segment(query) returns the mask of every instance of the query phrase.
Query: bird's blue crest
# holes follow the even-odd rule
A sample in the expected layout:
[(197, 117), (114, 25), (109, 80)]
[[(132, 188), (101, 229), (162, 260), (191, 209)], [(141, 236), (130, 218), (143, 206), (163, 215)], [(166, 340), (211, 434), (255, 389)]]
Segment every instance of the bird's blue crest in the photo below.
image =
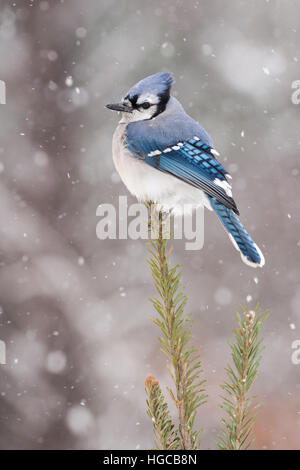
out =
[(135, 96), (139, 95), (146, 92), (152, 93), (156, 95), (162, 95), (166, 94), (169, 90), (174, 81), (173, 76), (169, 73), (163, 73), (161, 72), (147, 77), (135, 84), (128, 92), (126, 96), (130, 99)]

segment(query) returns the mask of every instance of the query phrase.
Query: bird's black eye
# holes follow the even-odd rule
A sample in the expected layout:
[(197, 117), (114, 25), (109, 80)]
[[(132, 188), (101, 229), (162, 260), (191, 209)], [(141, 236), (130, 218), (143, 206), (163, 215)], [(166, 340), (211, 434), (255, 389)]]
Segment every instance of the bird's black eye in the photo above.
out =
[(151, 105), (149, 102), (145, 102), (141, 104), (141, 107), (144, 109), (148, 109)]

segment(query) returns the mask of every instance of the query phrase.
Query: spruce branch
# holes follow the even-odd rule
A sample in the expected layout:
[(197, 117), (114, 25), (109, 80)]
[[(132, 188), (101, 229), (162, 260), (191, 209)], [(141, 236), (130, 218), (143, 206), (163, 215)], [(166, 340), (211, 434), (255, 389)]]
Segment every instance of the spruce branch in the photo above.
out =
[[(189, 345), (191, 337), (191, 315), (183, 314), (187, 299), (181, 288), (181, 275), (178, 265), (171, 267), (169, 262), (170, 250), (168, 250), (168, 238), (164, 238), (165, 234), (163, 215), (159, 212), (157, 238), (150, 240), (148, 249), (150, 254), (149, 263), (155, 287), (158, 295), (152, 301), (154, 307), (159, 316), (152, 321), (161, 329), (160, 343), (162, 351), (167, 357), (167, 366), (175, 386), (175, 390), (168, 389), (178, 411), (178, 435), (181, 449), (198, 449), (201, 432), (194, 430), (194, 422), (198, 409), (206, 400), (204, 385), (205, 381), (200, 379), (202, 371), (199, 356), (194, 348)], [(151, 208), (151, 203), (147, 206)]]
[(169, 413), (168, 406), (161, 391), (158, 380), (156, 380), (151, 374), (146, 377), (145, 384), (145, 390), (147, 398), (146, 402), (147, 404), (147, 415), (151, 418), (153, 425), (153, 429), (155, 437), (155, 441), (156, 449), (167, 450), (174, 450), (179, 449), (179, 442), (178, 433), (173, 424)]
[(220, 405), (228, 417), (221, 419), (222, 427), (221, 433), (217, 442), (218, 448), (222, 450), (245, 450), (250, 448), (254, 441), (250, 437), (256, 417), (258, 405), (252, 408), (253, 396), (248, 396), (248, 392), (258, 375), (258, 368), (261, 360), (262, 346), (262, 340), (259, 335), (264, 322), (268, 316), (267, 311), (257, 317), (259, 304), (254, 311), (248, 311), (245, 307), (242, 315), (236, 311), (235, 315), (238, 323), (238, 328), (232, 330), (235, 341), (229, 342), (233, 364), (226, 367), (227, 381), (221, 387), (225, 393), (222, 397), (222, 404)]

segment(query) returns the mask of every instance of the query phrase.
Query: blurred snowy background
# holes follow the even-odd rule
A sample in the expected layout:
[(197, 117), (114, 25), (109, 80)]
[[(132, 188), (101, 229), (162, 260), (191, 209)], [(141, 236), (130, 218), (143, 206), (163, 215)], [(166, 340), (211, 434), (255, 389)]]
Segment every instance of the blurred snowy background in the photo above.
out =
[(1, 255), (0, 288), (0, 338), (7, 344), (7, 365), (0, 365), (0, 447), (12, 449), (84, 448), (89, 449), (146, 449), (152, 446), (152, 424), (145, 415), (144, 378), (149, 372), (158, 377), (163, 385), (168, 380), (157, 340), (158, 330), (147, 319), (153, 312), (147, 299), (154, 292), (145, 260), (145, 244), (141, 241), (101, 241), (96, 238), (96, 207), (103, 202), (117, 203), (119, 195), (127, 194), (114, 169), (111, 156), (111, 139), (118, 117), (104, 108), (105, 104), (119, 99), (130, 86), (148, 74), (166, 70), (174, 72), (176, 82), (173, 91), (189, 113), (206, 127), (221, 155), (220, 159), (233, 175), (233, 188), (243, 221), (265, 254), (267, 264), (263, 270), (253, 270), (242, 263), (214, 214), (205, 213), (205, 247), (201, 252), (184, 251), (183, 243), (176, 242), (176, 261), (184, 264), (184, 280), (190, 301), (189, 309), (195, 312), (194, 342), (201, 350), (210, 399), (201, 412), (198, 425), (204, 427), (203, 446), (209, 447), (216, 436), (221, 412), (217, 406), (228, 353), (227, 340), (234, 322), (233, 313), (241, 303), (251, 308), (259, 300), (272, 314), (264, 330), (266, 350), (255, 392), (261, 396), (263, 405), (256, 426), (256, 448), (300, 448), (300, 367), (291, 363), (292, 341), (300, 338), (300, 232), (299, 201), (300, 105), (291, 104), (292, 82), (300, 79), (300, 0), (209, 1), (153, 0), (148, 2), (107, 0), (26, 0), (14, 1), (0, 0), (0, 79), (7, 83), (7, 105), (0, 105), (0, 247)]

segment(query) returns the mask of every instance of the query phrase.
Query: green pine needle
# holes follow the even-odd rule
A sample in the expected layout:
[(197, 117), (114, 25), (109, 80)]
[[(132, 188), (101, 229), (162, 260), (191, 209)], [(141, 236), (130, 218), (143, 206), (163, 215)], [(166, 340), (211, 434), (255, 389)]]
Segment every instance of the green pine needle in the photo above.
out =
[(155, 439), (155, 445), (157, 450), (175, 450), (180, 448), (178, 433), (173, 424), (168, 410), (168, 406), (165, 400), (157, 380), (152, 375), (148, 375), (145, 381), (145, 390), (147, 398), (146, 402), (147, 404), (147, 413), (151, 420), (152, 420)]
[[(181, 274), (178, 265), (171, 267), (169, 263), (169, 257), (171, 250), (168, 250), (168, 239), (162, 238), (165, 233), (164, 223), (161, 213), (158, 218), (159, 228), (154, 232), (158, 234), (158, 239), (150, 240), (148, 249), (150, 256), (148, 260), (157, 294), (155, 298), (151, 299), (158, 316), (152, 321), (161, 329), (161, 335), (159, 339), (163, 353), (166, 355), (168, 362), (167, 366), (175, 386), (175, 390), (169, 390), (170, 395), (177, 408), (178, 414), (178, 430), (176, 434), (179, 440), (179, 449), (198, 449), (201, 431), (194, 430), (194, 421), (199, 407), (205, 403), (207, 397), (204, 387), (205, 381), (200, 378), (202, 373), (199, 356), (194, 348), (189, 345), (191, 337), (191, 315), (183, 313), (187, 302), (187, 298), (182, 291), (181, 284)], [(162, 423), (156, 423), (161, 427)]]
[(257, 412), (258, 405), (253, 407), (252, 404), (254, 397), (248, 395), (249, 389), (253, 384), (258, 375), (258, 370), (261, 359), (261, 354), (263, 350), (262, 344), (262, 340), (259, 335), (264, 322), (268, 316), (267, 312), (257, 316), (259, 304), (254, 311), (249, 311), (244, 307), (243, 316), (239, 312), (235, 313), (238, 324), (238, 328), (233, 329), (234, 342), (229, 342), (233, 364), (226, 367), (227, 381), (221, 387), (224, 393), (220, 407), (224, 410), (226, 418), (221, 419), (222, 429), (217, 442), (218, 448), (222, 450), (244, 450), (249, 449), (254, 441), (254, 439), (250, 439)]
[[(159, 340), (162, 351), (167, 359), (167, 367), (174, 384), (173, 388), (167, 390), (176, 406), (178, 414), (178, 427), (174, 426), (168, 410), (167, 402), (156, 380), (152, 376), (148, 376), (145, 383), (147, 398), (147, 412), (153, 423), (156, 449), (177, 450), (198, 449), (200, 444), (201, 431), (194, 429), (194, 423), (199, 407), (205, 403), (207, 398), (202, 377), (201, 363), (196, 350), (190, 345), (192, 321), (192, 316), (184, 312), (188, 297), (182, 292), (180, 265), (170, 266), (169, 257), (172, 250), (168, 246), (170, 234), (164, 225), (163, 215), (160, 213), (154, 217), (156, 224), (153, 231), (153, 217), (149, 225), (149, 230), (156, 234), (156, 238), (150, 239), (148, 249), (150, 255), (147, 261), (150, 267), (157, 296), (151, 300), (158, 317), (150, 320), (161, 329)], [(233, 341), (229, 342), (231, 351), (232, 363), (225, 368), (227, 379), (221, 386), (223, 393), (221, 407), (225, 415), (221, 422), (221, 429), (217, 443), (218, 448), (224, 450), (245, 450), (250, 448), (254, 441), (251, 437), (257, 411), (258, 405), (253, 406), (254, 397), (247, 394), (257, 377), (263, 349), (260, 331), (268, 315), (266, 312), (258, 316), (258, 305), (254, 312), (243, 308), (243, 314), (235, 313), (238, 325), (233, 331)], [(148, 211), (153, 215), (153, 204), (147, 203)]]

